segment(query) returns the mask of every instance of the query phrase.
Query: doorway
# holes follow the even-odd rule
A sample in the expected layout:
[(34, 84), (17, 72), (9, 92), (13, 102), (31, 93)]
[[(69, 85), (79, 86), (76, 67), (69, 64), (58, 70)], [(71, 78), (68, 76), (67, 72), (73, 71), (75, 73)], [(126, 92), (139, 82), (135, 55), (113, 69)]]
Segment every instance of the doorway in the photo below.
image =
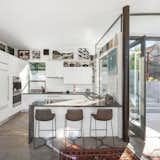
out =
[(137, 40), (131, 41), (130, 45), (129, 60), (129, 133), (131, 136), (135, 136), (140, 137), (143, 141), (145, 137), (145, 125), (146, 117), (145, 113), (146, 109), (145, 102), (145, 77), (145, 44), (144, 37), (139, 37)]
[(131, 37), (130, 43), (129, 62), (129, 133), (130, 141), (136, 151), (136, 152), (140, 152), (150, 157), (158, 154), (160, 157), (160, 129), (159, 125), (160, 119), (160, 38), (154, 37), (147, 37)]

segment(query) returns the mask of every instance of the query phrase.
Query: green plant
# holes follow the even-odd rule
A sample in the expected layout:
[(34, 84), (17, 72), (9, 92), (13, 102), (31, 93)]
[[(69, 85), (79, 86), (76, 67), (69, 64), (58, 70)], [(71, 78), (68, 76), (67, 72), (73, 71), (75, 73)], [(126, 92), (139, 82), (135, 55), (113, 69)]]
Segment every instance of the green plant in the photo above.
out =
[(148, 80), (152, 81), (153, 79), (154, 81), (154, 77), (149, 77)]

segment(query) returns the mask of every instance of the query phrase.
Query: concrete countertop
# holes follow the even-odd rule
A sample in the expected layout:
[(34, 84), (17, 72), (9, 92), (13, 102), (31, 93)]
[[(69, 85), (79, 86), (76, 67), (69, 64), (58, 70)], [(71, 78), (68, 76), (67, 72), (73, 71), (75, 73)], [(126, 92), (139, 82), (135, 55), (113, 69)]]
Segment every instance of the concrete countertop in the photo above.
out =
[(44, 107), (122, 107), (119, 103), (115, 102), (110, 104), (106, 104), (104, 100), (105, 99), (91, 99), (93, 100), (85, 99), (80, 99), (68, 100), (64, 100), (60, 99), (62, 100), (54, 100), (52, 103), (48, 103), (44, 101), (37, 101), (33, 102), (31, 106)]

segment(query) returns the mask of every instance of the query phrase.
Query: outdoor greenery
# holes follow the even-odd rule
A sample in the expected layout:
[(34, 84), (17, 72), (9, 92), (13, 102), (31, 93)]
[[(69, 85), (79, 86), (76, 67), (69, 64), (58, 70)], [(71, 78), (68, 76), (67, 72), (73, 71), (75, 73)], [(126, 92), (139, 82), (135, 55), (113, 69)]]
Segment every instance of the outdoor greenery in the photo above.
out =
[[(140, 51), (136, 50), (138, 51), (132, 52), (130, 53), (129, 62), (129, 69), (134, 70), (136, 69), (137, 71), (139, 68), (139, 63), (140, 55)], [(135, 64), (135, 58), (136, 60), (136, 67)]]

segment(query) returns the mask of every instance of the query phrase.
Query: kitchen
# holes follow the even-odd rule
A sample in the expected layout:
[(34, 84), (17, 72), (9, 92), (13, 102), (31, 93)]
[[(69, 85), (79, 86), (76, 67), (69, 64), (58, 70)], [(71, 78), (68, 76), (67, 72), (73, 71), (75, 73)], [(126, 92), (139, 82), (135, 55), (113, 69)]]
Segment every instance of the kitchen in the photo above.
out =
[[(80, 136), (85, 138), (92, 137), (101, 137), (106, 136), (114, 140), (110, 145), (114, 145), (115, 141), (122, 139), (122, 107), (120, 103), (122, 103), (122, 93), (121, 87), (122, 79), (120, 80), (122, 66), (121, 55), (121, 33), (114, 36), (108, 43), (113, 43), (109, 49), (98, 59), (93, 55), (90, 54), (86, 48), (80, 48), (74, 52), (64, 53), (60, 53), (59, 51), (43, 49), (38, 51), (32, 50), (29, 51), (25, 50), (18, 50), (15, 55), (11, 55), (1, 50), (1, 61), (7, 60), (6, 66), (8, 67), (5, 72), (7, 73), (6, 77), (8, 81), (7, 86), (8, 86), (10, 95), (6, 94), (7, 97), (6, 102), (11, 99), (10, 105), (13, 111), (9, 117), (9, 119), (20, 112), (27, 113), (29, 114), (28, 143), (33, 144), (33, 148), (37, 149), (49, 142), (53, 137), (60, 139)], [(117, 64), (109, 74), (113, 84), (113, 87), (104, 88), (106, 87), (103, 83), (103, 78), (100, 84), (98, 83), (96, 75), (98, 75), (97, 64), (100, 59), (100, 66), (102, 67), (99, 74), (105, 74), (106, 70), (103, 61), (107, 61), (105, 57), (107, 54), (113, 57), (116, 53)], [(110, 119), (106, 120), (98, 121), (91, 115), (99, 111), (111, 111), (110, 115)], [(65, 117), (69, 111), (75, 112), (80, 110), (83, 118), (74, 123), (70, 118), (69, 122)], [(42, 121), (43, 113), (46, 110), (54, 115), (52, 121), (46, 119)], [(15, 73), (16, 68), (12, 68), (14, 62), (19, 70)], [(7, 120), (8, 114), (4, 118), (3, 123)], [(8, 109), (7, 105), (3, 110)], [(101, 95), (98, 94), (100, 88)], [(36, 113), (43, 111), (38, 115)], [(76, 115), (76, 113), (72, 113), (71, 115)], [(12, 71), (12, 74), (8, 74)], [(96, 85), (102, 85), (99, 87)], [(66, 126), (66, 121), (68, 122)], [(95, 127), (96, 120), (97, 122)]]
[[(125, 2), (117, 1), (108, 3), (104, 0), (100, 3), (97, 1), (77, 1), (71, 0), (67, 1), (61, 0), (44, 1), (18, 0), (12, 1), (4, 0), (0, 7), (0, 103), (0, 160), (67, 160), (79, 159), (80, 160), (100, 160), (104, 159), (123, 160), (137, 160), (145, 158), (159, 157), (159, 130), (158, 126), (159, 100), (159, 52), (159, 13), (156, 13), (156, 7), (160, 6), (158, 1), (153, 4), (143, 1)], [(150, 9), (154, 9), (154, 13), (150, 13)]]

